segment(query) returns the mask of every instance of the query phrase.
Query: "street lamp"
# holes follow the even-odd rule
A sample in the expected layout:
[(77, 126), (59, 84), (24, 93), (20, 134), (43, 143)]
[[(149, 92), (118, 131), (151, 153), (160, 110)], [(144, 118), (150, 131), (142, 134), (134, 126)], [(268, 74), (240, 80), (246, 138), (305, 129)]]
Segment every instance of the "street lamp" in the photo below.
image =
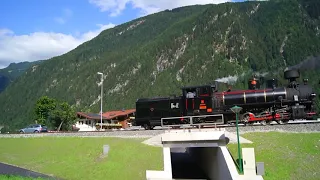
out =
[(101, 132), (102, 130), (102, 113), (103, 113), (102, 109), (103, 95), (103, 82), (104, 78), (103, 77), (103, 73), (99, 72), (97, 74), (101, 75), (101, 85), (100, 83), (101, 87), (101, 96), (100, 94), (101, 98), (101, 103), (100, 107), (101, 105), (100, 113), (101, 127)]
[(241, 108), (243, 107), (235, 106), (231, 108), (230, 108), (236, 115), (236, 121), (237, 137), (238, 151), (239, 163), (240, 169), (240, 173), (243, 173), (242, 160), (241, 151), (240, 144), (239, 135), (238, 120), (238, 116), (239, 112), (243, 109)]

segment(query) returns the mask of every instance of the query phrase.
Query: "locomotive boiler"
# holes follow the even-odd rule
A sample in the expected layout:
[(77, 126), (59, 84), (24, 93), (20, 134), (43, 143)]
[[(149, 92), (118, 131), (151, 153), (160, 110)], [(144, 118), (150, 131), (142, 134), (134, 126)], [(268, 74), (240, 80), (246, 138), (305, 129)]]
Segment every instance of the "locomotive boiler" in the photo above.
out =
[(249, 81), (249, 90), (244, 90), (225, 92), (218, 92), (213, 94), (213, 104), (219, 104), (218, 110), (228, 111), (232, 106), (236, 105), (243, 108), (241, 116), (245, 122), (253, 122), (261, 120), (265, 123), (269, 122), (273, 120), (279, 119), (279, 122), (286, 122), (290, 119), (310, 119), (315, 114), (314, 110), (314, 102), (316, 95), (312, 87), (308, 85), (305, 79), (303, 84), (299, 84), (296, 80), (300, 75), (298, 70), (289, 70), (284, 72), (284, 78), (290, 81), (286, 87), (277, 87), (277, 80), (268, 80), (266, 89), (261, 89), (255, 78)]
[[(296, 82), (300, 75), (298, 70), (288, 70), (284, 72), (284, 78), (288, 80), (288, 84), (284, 87), (279, 87), (276, 79), (268, 80), (265, 88), (261, 88), (259, 80), (255, 78), (249, 80), (248, 85), (249, 88), (244, 90), (230, 90), (218, 92), (218, 84), (187, 87), (182, 87), (182, 95), (178, 97), (172, 97), (150, 98), (138, 99), (136, 103), (136, 115), (134, 125), (143, 126), (147, 129), (151, 129), (162, 124), (181, 124), (188, 123), (186, 116), (195, 116), (192, 123), (204, 123), (211, 122), (227, 124), (235, 122), (235, 115), (230, 108), (236, 105), (242, 107), (240, 114), (240, 121), (245, 124), (249, 124), (257, 122), (264, 124), (274, 121), (281, 123), (285, 123), (290, 120), (299, 119), (311, 119), (315, 114), (314, 102), (316, 95), (313, 89), (305, 79), (302, 83)], [(223, 121), (215, 120), (209, 115), (218, 115), (223, 115)], [(167, 118), (167, 120), (161, 122), (161, 118)], [(180, 117), (171, 119), (168, 117)]]

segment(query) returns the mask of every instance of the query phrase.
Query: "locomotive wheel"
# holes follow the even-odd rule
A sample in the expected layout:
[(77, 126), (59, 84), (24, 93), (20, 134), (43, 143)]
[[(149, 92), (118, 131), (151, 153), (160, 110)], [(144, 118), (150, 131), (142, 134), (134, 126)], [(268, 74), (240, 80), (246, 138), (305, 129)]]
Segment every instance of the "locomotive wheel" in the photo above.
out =
[(283, 120), (278, 120), (277, 123), (281, 125), (285, 123), (284, 122)]
[(144, 124), (143, 126), (145, 130), (150, 130), (151, 128), (152, 127), (148, 124)]
[(261, 122), (260, 120), (260, 124), (264, 126), (268, 123), (264, 120), (262, 120)]
[(289, 120), (283, 120), (283, 124), (288, 124)]
[(248, 114), (246, 114), (242, 117), (244, 118), (241, 120), (244, 124), (244, 126), (247, 126), (247, 124), (251, 125), (254, 123), (250, 122), (249, 123), (249, 118), (250, 118)]

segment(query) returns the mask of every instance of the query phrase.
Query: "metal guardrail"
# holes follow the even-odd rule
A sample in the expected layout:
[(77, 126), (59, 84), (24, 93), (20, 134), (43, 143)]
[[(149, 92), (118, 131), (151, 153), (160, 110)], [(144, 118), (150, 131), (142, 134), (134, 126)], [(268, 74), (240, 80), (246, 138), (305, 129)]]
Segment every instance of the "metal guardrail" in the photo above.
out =
[[(161, 118), (161, 127), (181, 127), (188, 126), (192, 127), (194, 126), (198, 126), (199, 130), (202, 126), (211, 125), (215, 125), (213, 126), (217, 127), (217, 124), (223, 124), (224, 122), (224, 115), (222, 114), (217, 114), (213, 115), (207, 115), (191, 116), (187, 116), (175, 117), (171, 117)], [(221, 116), (221, 121), (217, 123), (195, 123), (193, 122), (193, 118), (204, 117), (218, 117), (216, 116)], [(170, 119), (189, 119), (189, 124), (180, 124), (168, 125), (164, 125), (163, 121)]]

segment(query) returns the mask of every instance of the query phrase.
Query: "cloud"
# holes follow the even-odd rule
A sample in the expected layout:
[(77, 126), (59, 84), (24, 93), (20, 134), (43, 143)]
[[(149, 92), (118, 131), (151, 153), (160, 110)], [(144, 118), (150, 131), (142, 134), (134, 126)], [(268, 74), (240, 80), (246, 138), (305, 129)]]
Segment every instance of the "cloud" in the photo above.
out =
[(12, 31), (8, 29), (0, 29), (0, 68), (4, 68), (13, 62), (32, 61), (39, 60), (44, 60), (56, 56), (63, 54), (75, 48), (79, 45), (95, 37), (101, 32), (106, 29), (113, 28), (115, 24), (110, 23), (105, 25), (99, 24), (97, 29), (80, 34), (76, 35), (59, 33), (51, 32), (35, 32), (30, 34), (22, 35), (17, 35)]
[(65, 24), (66, 22), (67, 21), (63, 18), (61, 17), (57, 17), (53, 19), (55, 20), (55, 21), (60, 24)]
[(66, 8), (62, 10), (64, 11), (63, 12), (61, 17), (58, 17), (54, 18), (55, 21), (60, 24), (64, 24), (72, 17), (73, 13), (74, 12), (70, 9)]
[(110, 16), (116, 16), (120, 15), (122, 11), (126, 9), (126, 5), (130, 3), (132, 4), (134, 9), (135, 8), (140, 9), (140, 13), (144, 15), (146, 15), (154, 13), (165, 10), (166, 9), (171, 9), (179, 7), (192, 5), (203, 4), (217, 4), (227, 2), (232, 2), (232, 0), (200, 0), (196, 1), (192, 0), (160, 0), (162, 1), (156, 0), (89, 0), (89, 3), (93, 4), (98, 7), (99, 7), (100, 11), (105, 12), (110, 12)]
[(8, 29), (0, 29), (0, 37), (7, 35), (9, 35), (13, 34), (13, 31), (12, 31)]

